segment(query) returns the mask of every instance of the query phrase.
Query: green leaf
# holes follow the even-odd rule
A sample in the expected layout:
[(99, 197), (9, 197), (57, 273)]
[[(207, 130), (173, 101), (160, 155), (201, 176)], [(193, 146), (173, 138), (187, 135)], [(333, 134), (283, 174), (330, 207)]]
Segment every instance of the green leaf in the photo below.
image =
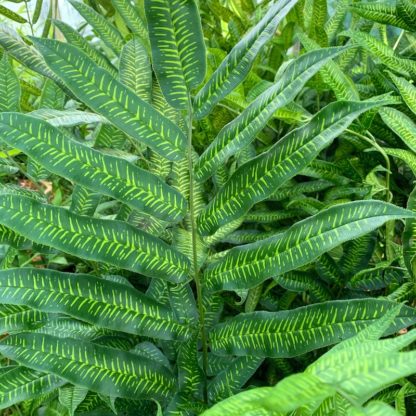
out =
[(21, 366), (6, 368), (2, 368), (0, 375), (0, 409), (5, 409), (17, 403), (34, 398), (51, 391), (64, 384), (65, 382), (60, 378), (51, 374), (47, 374)]
[(65, 273), (46, 269), (20, 268), (0, 271), (0, 299), (3, 304), (22, 305), (29, 306), (37, 310), (44, 312), (62, 313), (100, 327), (136, 334), (165, 339), (187, 338), (188, 328), (177, 323), (174, 314), (165, 307), (133, 288), (116, 282), (98, 278), (91, 275)]
[(208, 397), (211, 403), (214, 403), (224, 399), (238, 392), (241, 387), (251, 378), (263, 361), (263, 358), (259, 357), (246, 356), (235, 358), (227, 367), (227, 368), (220, 372), (209, 382), (208, 389)]
[(416, 21), (416, 7), (412, 0), (397, 0), (397, 4), (396, 5), (398, 13), (406, 22), (408, 24), (414, 27), (414, 25)]
[(111, 0), (111, 2), (114, 7), (121, 16), (130, 30), (135, 34), (139, 35), (143, 42), (147, 45), (148, 41), (148, 34), (145, 22), (141, 18), (137, 10), (137, 5), (136, 7), (131, 4), (130, 1), (122, 0)]
[(77, 386), (66, 386), (59, 389), (59, 401), (68, 411), (70, 416), (73, 416), (77, 408), (85, 399), (88, 393), (88, 388)]
[(251, 29), (233, 48), (200, 91), (195, 98), (194, 109), (196, 118), (205, 117), (219, 101), (220, 101), (241, 83), (247, 76), (252, 66), (255, 59), (264, 46), (274, 35), (279, 24), (285, 17), (297, 2), (297, 0), (280, 0), (270, 6), (268, 11), (258, 24)]
[(73, 190), (71, 197), (70, 211), (76, 214), (88, 216), (93, 216), (100, 201), (102, 196), (98, 193), (91, 191), (79, 185), (76, 185)]
[(416, 176), (416, 155), (411, 151), (402, 149), (388, 148), (383, 148), (385, 152), (387, 155), (395, 157), (405, 162), (409, 167), (412, 171), (415, 176)]
[[(213, 328), (210, 334), (211, 348), (214, 353), (224, 355), (224, 354), (249, 355), (264, 357), (293, 357), (320, 348), (330, 345), (351, 337), (374, 322), (398, 304), (387, 300), (369, 298), (327, 302), (285, 311), (273, 312), (254, 312), (246, 314), (241, 314)], [(394, 323), (386, 333), (390, 334), (416, 322), (416, 315), (414, 309), (403, 305), (400, 314), (395, 318)], [(344, 377), (346, 372), (341, 372)]]
[(194, 0), (145, 0), (145, 8), (153, 59), (153, 64), (155, 72), (164, 96), (169, 104), (173, 107), (182, 109), (187, 108), (189, 92), (204, 80), (206, 68), (205, 46), (198, 9)]
[(277, 110), (293, 100), (303, 87), (306, 82), (330, 59), (345, 50), (344, 48), (329, 48), (310, 52), (292, 61), (277, 82), (259, 96), (237, 117), (223, 128), (217, 136), (200, 157), (195, 167), (195, 175), (198, 180), (204, 180), (214, 174), (216, 169), (224, 164), (228, 158), (242, 149), (254, 140), (256, 136), (264, 127)]
[(122, 51), (120, 59), (120, 81), (126, 86), (132, 89), (140, 98), (148, 103), (151, 103), (152, 83), (152, 70), (150, 61), (146, 49), (140, 39), (134, 38), (125, 45)]
[[(59, 110), (52, 108), (41, 108), (32, 112), (27, 115), (47, 121), (51, 125), (55, 127), (72, 127), (84, 124), (91, 124), (96, 123), (109, 124), (108, 120), (98, 114), (94, 113), (76, 110)], [(49, 102), (50, 103), (48, 99), (45, 105)]]
[(43, 204), (28, 197), (10, 194), (0, 194), (0, 222), (33, 241), (50, 246), (79, 257), (90, 260), (103, 262), (149, 276), (162, 278), (175, 282), (186, 281), (189, 265), (188, 259), (160, 240), (123, 222), (111, 220), (97, 219), (74, 214), (65, 209), (50, 205)]
[(3, 54), (3, 56), (0, 62), (0, 92), (1, 90), (0, 99), (0, 112), (5, 111), (20, 111), (20, 102), (21, 90), (20, 86), (19, 81), (8, 58), (7, 54)]
[(405, 102), (410, 109), (416, 116), (416, 87), (404, 78), (396, 76), (390, 72), (390, 76), (400, 93)]
[(393, 130), (412, 151), (416, 153), (416, 124), (407, 116), (403, 113), (395, 109), (387, 107), (380, 110), (380, 115), (386, 125)]
[(30, 240), (26, 239), (9, 228), (5, 227), (4, 225), (0, 224), (0, 244), (6, 244), (18, 249), (24, 250), (30, 248), (32, 244)]
[(0, 5), (0, 15), (2, 15), (9, 19), (21, 24), (27, 23), (27, 20), (17, 13), (2, 5)]
[(48, 170), (75, 182), (89, 189), (120, 200), (133, 208), (166, 220), (175, 221), (183, 217), (186, 210), (186, 202), (179, 192), (165, 184), (161, 179), (147, 171), (139, 168), (120, 158), (104, 154), (73, 140), (60, 130), (37, 118), (17, 113), (1, 113), (0, 118), (0, 126), (1, 140), (13, 147), (21, 150)]
[(65, 379), (72, 383), (106, 395), (130, 398), (140, 398), (144, 397), (165, 400), (175, 387), (175, 380), (170, 372), (164, 367), (152, 361), (128, 352), (117, 350), (88, 342), (70, 338), (59, 338), (48, 335), (32, 333), (20, 333), (22, 334), (9, 336), (0, 343), (0, 353), (22, 364), (37, 370), (49, 372)]
[(121, 35), (117, 29), (109, 23), (108, 19), (80, 1), (76, 0), (68, 0), (69, 2), (78, 12), (91, 26), (99, 39), (103, 41), (106, 45), (118, 55), (121, 51), (124, 44), (124, 41)]
[(412, 25), (408, 25), (405, 19), (401, 15), (399, 11), (395, 5), (391, 5), (383, 3), (358, 3), (350, 6), (350, 10), (354, 13), (356, 13), (360, 16), (373, 21), (384, 24), (389, 25), (395, 26), (403, 29), (413, 31), (415, 27), (415, 21)]
[(291, 226), (288, 230), (273, 237), (240, 247), (233, 248), (220, 260), (208, 266), (204, 275), (207, 288), (211, 290), (228, 290), (247, 289), (256, 286), (266, 279), (298, 268), (312, 261), (324, 253), (346, 241), (354, 239), (366, 234), (382, 225), (387, 221), (404, 218), (414, 218), (416, 214), (411, 211), (386, 203), (374, 200), (358, 201), (333, 206)]
[(106, 117), (109, 121), (136, 140), (144, 143), (163, 156), (171, 160), (182, 160), (186, 152), (186, 137), (179, 127), (164, 117), (129, 89), (116, 80), (106, 71), (95, 64), (90, 58), (77, 48), (67, 44), (53, 40), (33, 38), (33, 42), (42, 53), (47, 63), (77, 97), (96, 112)]
[(25, 330), (31, 330), (43, 325), (48, 319), (48, 315), (37, 310), (33, 310), (22, 306), (2, 304), (0, 307), (0, 333), (7, 333)]
[(79, 32), (67, 24), (59, 20), (52, 20), (52, 22), (59, 30), (64, 36), (68, 43), (79, 48), (95, 62), (99, 66), (103, 68), (108, 71), (111, 75), (116, 76), (117, 72), (113, 65), (98, 51), (92, 46), (89, 43)]
[(210, 202), (198, 218), (198, 227), (201, 234), (206, 235), (213, 233), (222, 226), (245, 215), (254, 204), (267, 198), (292, 177), (298, 174), (326, 147), (363, 112), (384, 104), (384, 101), (350, 102), (339, 101), (329, 104), (312, 118), (309, 123), (290, 132), (267, 151), (238, 168), (227, 182)]

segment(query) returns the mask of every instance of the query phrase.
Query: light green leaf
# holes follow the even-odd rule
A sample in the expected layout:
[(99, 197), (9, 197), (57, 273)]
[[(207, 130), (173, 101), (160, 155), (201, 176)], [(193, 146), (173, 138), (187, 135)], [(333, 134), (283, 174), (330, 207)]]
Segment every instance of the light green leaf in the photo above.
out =
[(3, 193), (0, 197), (0, 222), (23, 236), (41, 244), (48, 245), (73, 255), (90, 260), (103, 262), (149, 276), (162, 278), (175, 282), (186, 281), (189, 265), (188, 259), (160, 240), (123, 222), (111, 220), (97, 219), (74, 214), (63, 208), (44, 204), (24, 196)]
[(78, 406), (83, 402), (86, 397), (88, 393), (88, 388), (77, 386), (66, 386), (59, 389), (59, 401), (68, 411), (70, 416), (73, 416)]
[(20, 268), (0, 271), (0, 301), (5, 304), (29, 306), (37, 310), (44, 312), (62, 313), (100, 327), (133, 334), (137, 334), (164, 339), (184, 339), (188, 334), (188, 328), (177, 323), (173, 312), (155, 301), (147, 297), (137, 290), (124, 284), (83, 274), (73, 274), (44, 269)]
[(412, 171), (415, 176), (416, 176), (416, 155), (411, 151), (402, 149), (388, 148), (383, 148), (385, 152), (387, 155), (395, 157), (405, 162), (409, 167)]
[(44, 56), (46, 62), (76, 96), (92, 109), (105, 117), (116, 126), (136, 140), (144, 143), (163, 156), (171, 160), (182, 160), (186, 152), (186, 137), (179, 127), (164, 117), (130, 90), (115, 79), (106, 71), (95, 64), (90, 58), (77, 48), (67, 44), (53, 40), (33, 38), (34, 43)]
[[(387, 300), (367, 298), (361, 299), (325, 302), (295, 309), (276, 312), (260, 312), (244, 313), (214, 327), (210, 333), (211, 349), (217, 354), (235, 354), (240, 356), (249, 355), (264, 357), (293, 357), (326, 346), (330, 345), (351, 337), (374, 322), (398, 304)], [(413, 308), (402, 306), (400, 314), (395, 318), (394, 323), (386, 333), (390, 334), (416, 322), (416, 314)], [(346, 377), (347, 372), (341, 371), (339, 377)]]
[(204, 275), (207, 287), (211, 290), (228, 290), (247, 289), (256, 286), (266, 279), (293, 270), (310, 262), (326, 252), (346, 241), (362, 236), (379, 227), (389, 220), (405, 218), (415, 218), (416, 214), (411, 211), (386, 203), (374, 200), (365, 200), (336, 205), (321, 211), (317, 214), (293, 225), (286, 231), (265, 240), (239, 247), (233, 248), (220, 260), (208, 266)]
[(205, 46), (198, 9), (194, 0), (145, 0), (145, 8), (149, 31), (149, 35), (152, 51), (154, 69), (164, 96), (169, 104), (175, 108), (187, 108), (190, 91), (204, 81), (206, 60)]
[(279, 80), (259, 96), (237, 117), (223, 128), (217, 136), (200, 157), (195, 167), (195, 175), (198, 180), (204, 180), (214, 174), (216, 169), (224, 164), (228, 158), (242, 149), (254, 140), (256, 136), (264, 127), (277, 110), (293, 100), (308, 80), (330, 59), (346, 49), (343, 48), (329, 48), (310, 52), (292, 61), (287, 67)]
[(251, 68), (256, 57), (262, 49), (265, 44), (273, 37), (279, 24), (285, 17), (297, 2), (297, 0), (279, 0), (270, 6), (266, 14), (257, 25), (252, 28), (233, 48), (200, 91), (195, 98), (194, 109), (196, 118), (205, 117), (212, 109), (215, 105), (238, 86), (247, 76)]
[(186, 211), (186, 202), (179, 192), (165, 184), (161, 179), (147, 171), (139, 168), (120, 158), (104, 154), (73, 140), (60, 130), (34, 117), (17, 113), (1, 113), (0, 118), (0, 124), (1, 140), (5, 142), (10, 146), (21, 150), (48, 170), (73, 181), (89, 189), (115, 198), (125, 203), (133, 208), (166, 220), (173, 221), (181, 219)]
[(265, 199), (274, 193), (276, 189), (300, 172), (327, 146), (363, 112), (384, 104), (384, 101), (348, 102), (338, 101), (328, 105), (313, 117), (310, 122), (303, 126), (290, 132), (267, 151), (239, 167), (202, 212), (198, 219), (198, 229), (204, 235), (212, 234), (220, 227), (245, 215), (254, 204)]
[(170, 372), (164, 367), (152, 361), (131, 353), (71, 338), (59, 338), (48, 335), (32, 333), (22, 333), (18, 335), (11, 335), (0, 342), (0, 352), (5, 356), (36, 370), (49, 372), (65, 379), (72, 383), (106, 395), (130, 398), (140, 398), (144, 397), (164, 400), (175, 389), (175, 380)]

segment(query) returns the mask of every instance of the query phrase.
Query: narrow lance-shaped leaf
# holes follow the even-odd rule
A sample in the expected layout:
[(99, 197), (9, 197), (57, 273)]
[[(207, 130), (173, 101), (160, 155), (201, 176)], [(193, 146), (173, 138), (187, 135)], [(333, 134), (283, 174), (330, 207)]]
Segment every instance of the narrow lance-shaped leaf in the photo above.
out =
[[(211, 350), (217, 354), (251, 355), (263, 357), (293, 357), (326, 346), (331, 345), (353, 336), (383, 316), (387, 312), (398, 304), (388, 300), (368, 298), (327, 302), (285, 311), (273, 312), (262, 312), (243, 313), (217, 326), (210, 332)], [(385, 335), (393, 333), (416, 322), (416, 314), (413, 308), (404, 305)]]
[(268, 11), (258, 24), (247, 33), (240, 42), (237, 43), (208, 81), (199, 92), (195, 98), (194, 110), (196, 118), (201, 118), (207, 115), (216, 104), (220, 101), (245, 79), (251, 68), (256, 57), (263, 47), (275, 34), (277, 27), (297, 2), (297, 0), (278, 0), (275, 4), (271, 5)]
[(89, 43), (80, 33), (69, 25), (62, 21), (58, 20), (52, 20), (52, 22), (59, 30), (64, 36), (68, 43), (72, 45), (77, 47), (86, 53), (92, 60), (112, 74), (113, 76), (117, 76), (117, 72), (113, 65), (97, 50), (92, 46)]
[(416, 125), (408, 116), (401, 112), (393, 108), (387, 107), (380, 110), (380, 115), (386, 125), (392, 129), (403, 141), (413, 152), (416, 152)]
[(48, 319), (48, 315), (37, 310), (33, 310), (23, 306), (3, 304), (0, 307), (0, 333), (7, 333), (25, 330), (33, 330), (43, 325)]
[(247, 289), (256, 286), (266, 279), (298, 268), (312, 261), (324, 253), (346, 241), (357, 238), (368, 233), (382, 225), (387, 221), (404, 218), (414, 218), (416, 214), (411, 211), (384, 202), (373, 200), (357, 201), (334, 206), (324, 210), (315, 215), (293, 225), (288, 230), (273, 237), (240, 247), (233, 248), (219, 261), (208, 266), (205, 273), (206, 287), (212, 290), (226, 290)]
[(156, 176), (131, 164), (125, 160), (102, 153), (73, 140), (60, 130), (37, 118), (17, 113), (1, 113), (0, 118), (0, 139), (12, 147), (20, 149), (34, 160), (50, 171), (73, 181), (90, 189), (115, 198), (134, 208), (163, 219), (172, 221), (180, 219), (184, 215), (186, 208), (186, 201), (176, 190), (167, 185)]
[(172, 393), (175, 387), (175, 380), (169, 370), (155, 362), (138, 355), (71, 338), (58, 338), (50, 335), (31, 333), (20, 333), (22, 334), (9, 336), (0, 343), (0, 352), (5, 356), (36, 370), (49, 372), (65, 379), (72, 383), (106, 395), (129, 398), (149, 397), (159, 400), (163, 400)]
[(204, 180), (214, 174), (216, 169), (224, 164), (228, 158), (242, 149), (254, 140), (256, 136), (264, 127), (277, 110), (294, 99), (308, 80), (331, 58), (342, 52), (346, 48), (328, 48), (308, 53), (291, 62), (277, 82), (263, 93), (236, 118), (224, 127), (200, 157), (195, 167), (195, 175), (198, 180)]
[(171, 160), (182, 160), (186, 152), (186, 137), (179, 127), (163, 116), (121, 83), (115, 79), (106, 71), (95, 64), (90, 58), (77, 48), (65, 43), (53, 40), (33, 38), (34, 43), (42, 53), (48, 65), (62, 80), (72, 92), (76, 96), (92, 109), (105, 117), (113, 124), (136, 140), (145, 144), (163, 156)]
[(21, 91), (19, 81), (16, 75), (10, 62), (7, 54), (3, 54), (3, 56), (0, 62), (0, 111), (20, 111), (20, 99)]
[(146, 49), (140, 39), (134, 38), (125, 45), (120, 56), (120, 81), (125, 85), (133, 90), (140, 98), (149, 103), (151, 102), (152, 82), (152, 70), (150, 61)]
[(390, 72), (389, 74), (400, 93), (405, 102), (412, 112), (416, 115), (416, 87), (404, 78), (396, 76)]
[(162, 305), (133, 288), (123, 284), (89, 275), (65, 273), (46, 269), (20, 268), (0, 271), (0, 301), (4, 304), (29, 306), (39, 311), (45, 312), (62, 313), (100, 327), (135, 334), (164, 339), (184, 339), (188, 334), (188, 328), (176, 322), (174, 313)]
[(122, 17), (126, 24), (132, 32), (139, 35), (143, 42), (147, 45), (148, 41), (148, 34), (145, 22), (142, 19), (136, 8), (137, 6), (132, 5), (130, 1), (122, 0), (110, 0), (114, 7)]
[(21, 366), (14, 366), (9, 369), (6, 367), (0, 374), (0, 409), (4, 409), (23, 401), (38, 397), (43, 394), (47, 393), (65, 384), (65, 381), (57, 376), (51, 374), (47, 374)]
[(180, 282), (186, 280), (189, 266), (189, 260), (162, 241), (128, 224), (118, 221), (91, 218), (74, 214), (63, 208), (44, 204), (27, 197), (10, 194), (1, 194), (0, 199), (0, 222), (8, 227), (33, 241), (53, 247), (73, 255), (89, 260), (100, 261), (152, 277), (158, 277), (175, 282)]
[(266, 152), (262, 154), (243, 165), (237, 170), (200, 215), (198, 219), (198, 225), (200, 232), (204, 235), (212, 234), (220, 227), (246, 214), (252, 206), (268, 197), (287, 181), (300, 172), (327, 146), (364, 111), (365, 111), (389, 102), (383, 101), (351, 102), (339, 101), (328, 105), (318, 113), (305, 125), (290, 132)]
[(109, 23), (109, 20), (102, 15), (98, 13), (93, 9), (80, 1), (76, 0), (68, 0), (69, 2), (78, 12), (90, 25), (100, 39), (111, 49), (117, 54), (121, 52), (124, 42), (123, 38), (117, 29)]
[(188, 106), (188, 98), (190, 91), (203, 81), (206, 69), (205, 47), (198, 9), (194, 0), (145, 0), (145, 8), (153, 59), (154, 69), (164, 96), (171, 107), (184, 109)]

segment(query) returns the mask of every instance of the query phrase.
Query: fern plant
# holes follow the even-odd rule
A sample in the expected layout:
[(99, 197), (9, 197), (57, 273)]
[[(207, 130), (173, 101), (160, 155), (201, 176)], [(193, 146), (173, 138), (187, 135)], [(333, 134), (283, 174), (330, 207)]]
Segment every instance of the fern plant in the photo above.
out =
[[(393, 334), (416, 323), (414, 306), (399, 303), (413, 298), (415, 288), (414, 199), (410, 184), (416, 171), (414, 53), (415, 6), (409, 0), (398, 0), (396, 6), (339, 2), (329, 17), (327, 0), (280, 0), (257, 5), (249, 0), (196, 2), (192, 0), (90, 1), (68, 0), (93, 31), (84, 33), (55, 18), (43, 37), (21, 36), (5, 24), (0, 27), (0, 101), (0, 174), (3, 182), (0, 192), (0, 355), (0, 408), (19, 414), (85, 414), (89, 412), (152, 415), (289, 414), (398, 414), (382, 401), (404, 407), (416, 392), (411, 376), (399, 388), (380, 391), (396, 381), (415, 374), (414, 352), (398, 352), (414, 341), (414, 333), (378, 342), (380, 336)], [(391, 48), (385, 24), (401, 29)], [(15, 177), (26, 178), (34, 189), (17, 186)], [(235, 396), (248, 382), (259, 387)], [(41, 192), (44, 181), (51, 184), (52, 195)], [(408, 44), (399, 54), (395, 51), (406, 36)], [(342, 341), (339, 345), (320, 357), (322, 350)], [(362, 406), (378, 392), (380, 399)], [(44, 6), (37, 0), (35, 14)]]

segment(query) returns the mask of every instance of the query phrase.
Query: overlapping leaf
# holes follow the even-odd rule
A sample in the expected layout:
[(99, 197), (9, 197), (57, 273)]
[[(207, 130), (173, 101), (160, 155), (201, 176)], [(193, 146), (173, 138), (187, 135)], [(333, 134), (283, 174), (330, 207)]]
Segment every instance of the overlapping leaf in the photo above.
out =
[(187, 108), (189, 92), (203, 81), (205, 74), (205, 48), (198, 9), (194, 0), (145, 0), (145, 7), (153, 59), (153, 64), (160, 86), (167, 101), (173, 108)]
[(5, 356), (36, 370), (49, 372), (78, 385), (86, 387), (94, 391), (107, 395), (129, 398), (150, 397), (164, 401), (175, 388), (175, 380), (172, 375), (167, 369), (156, 362), (134, 354), (80, 340), (69, 338), (63, 339), (44, 334), (28, 333), (20, 333), (22, 334), (9, 336), (0, 343), (0, 352)]
[(73, 214), (64, 208), (43, 204), (28, 197), (10, 194), (0, 194), (0, 222), (30, 240), (56, 248), (76, 256), (86, 259), (103, 262), (149, 276), (158, 277), (172, 281), (178, 282), (186, 280), (189, 263), (188, 259), (160, 240), (123, 222), (111, 220), (97, 219)]
[(106, 71), (98, 66), (86, 55), (79, 49), (68, 44), (52, 40), (34, 38), (33, 40), (37, 47), (42, 53), (49, 66), (62, 80), (72, 92), (88, 106), (98, 113), (106, 117), (109, 121), (136, 140), (144, 143), (165, 157), (171, 160), (179, 160), (184, 158), (186, 146), (186, 139), (181, 129), (163, 116), (121, 83), (115, 79)]
[(189, 330), (176, 322), (174, 314), (165, 307), (144, 295), (135, 289), (120, 283), (98, 278), (90, 275), (65, 273), (46, 269), (18, 268), (0, 271), (0, 302), (4, 304), (29, 306), (39, 311), (46, 312), (63, 313), (84, 321), (99, 327), (164, 339), (185, 338)]
[(73, 140), (60, 130), (37, 118), (17, 113), (1, 113), (0, 118), (0, 126), (1, 140), (13, 147), (21, 150), (49, 171), (62, 176), (90, 189), (115, 198), (136, 209), (166, 220), (178, 220), (184, 215), (186, 208), (186, 201), (177, 191), (165, 184), (162, 180), (148, 172), (133, 165), (122, 159), (101, 153)]
[(266, 279), (284, 273), (302, 266), (312, 261), (324, 253), (344, 242), (366, 234), (390, 220), (405, 218), (415, 218), (415, 213), (380, 201), (372, 200), (370, 201), (357, 201), (333, 206), (291, 226), (288, 230), (265, 240), (232, 249), (219, 261), (208, 266), (205, 273), (206, 287), (212, 290), (227, 290), (246, 289), (254, 287)]
[(198, 180), (203, 180), (214, 174), (216, 169), (226, 162), (228, 158), (242, 149), (255, 139), (256, 135), (263, 129), (268, 121), (278, 109), (293, 100), (308, 80), (332, 58), (342, 52), (345, 48), (328, 48), (310, 52), (298, 58), (290, 63), (276, 83), (269, 88), (257, 98), (237, 117), (223, 128), (217, 136), (200, 157), (195, 167), (195, 175)]
[(241, 41), (236, 44), (208, 81), (199, 92), (195, 98), (194, 108), (196, 117), (201, 118), (207, 115), (215, 105), (227, 95), (246, 78), (251, 68), (256, 57), (262, 48), (274, 35), (279, 24), (297, 2), (297, 0), (279, 0), (270, 7), (263, 19), (246, 34)]
[[(334, 301), (311, 305), (286, 311), (272, 312), (255, 312), (239, 315), (214, 327), (210, 334), (211, 346), (212, 351), (218, 354), (235, 354), (240, 356), (247, 355), (266, 357), (291, 357), (302, 354), (315, 349), (330, 345), (351, 337), (381, 317), (389, 310), (398, 305), (394, 302), (380, 299), (354, 299), (356, 300)], [(404, 305), (387, 332), (390, 333), (416, 323), (416, 315), (413, 309)]]
[(313, 117), (309, 123), (304, 126), (290, 132), (267, 151), (238, 168), (229, 180), (211, 201), (198, 218), (198, 225), (200, 232), (204, 235), (212, 234), (219, 228), (233, 220), (241, 217), (256, 203), (268, 197), (289, 179), (300, 172), (327, 146), (357, 117), (365, 111), (387, 103), (382, 101), (352, 102), (345, 102), (339, 101), (328, 105)]

